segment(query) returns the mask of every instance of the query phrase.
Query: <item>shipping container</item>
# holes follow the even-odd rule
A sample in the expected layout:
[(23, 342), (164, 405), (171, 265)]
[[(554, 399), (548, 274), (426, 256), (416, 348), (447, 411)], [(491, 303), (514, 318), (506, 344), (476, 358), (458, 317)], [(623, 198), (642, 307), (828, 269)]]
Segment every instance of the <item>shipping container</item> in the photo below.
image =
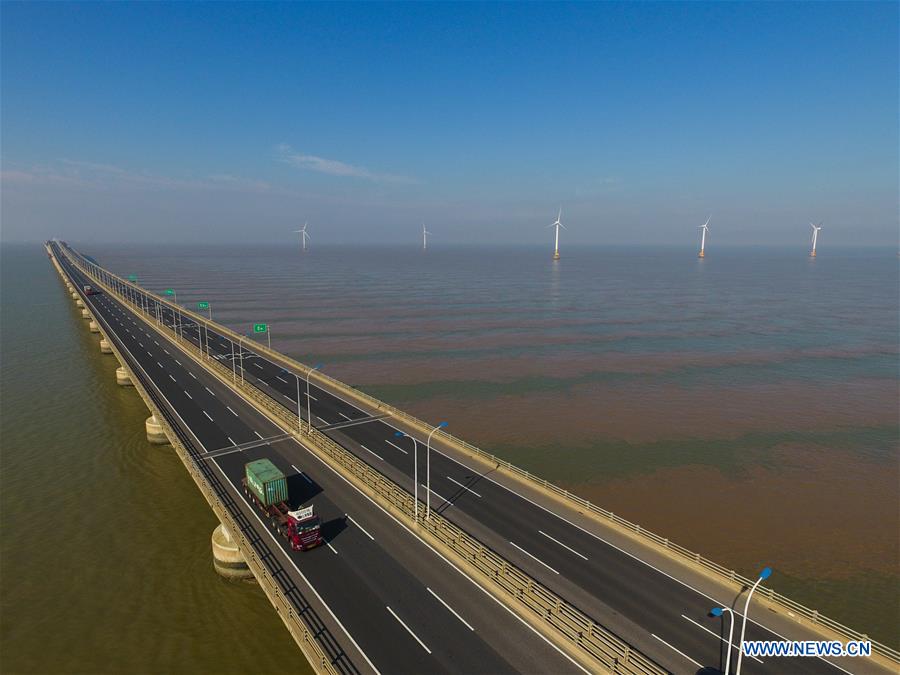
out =
[(245, 465), (246, 484), (265, 508), (288, 500), (288, 491), (286, 477), (269, 459), (261, 459), (249, 463)]

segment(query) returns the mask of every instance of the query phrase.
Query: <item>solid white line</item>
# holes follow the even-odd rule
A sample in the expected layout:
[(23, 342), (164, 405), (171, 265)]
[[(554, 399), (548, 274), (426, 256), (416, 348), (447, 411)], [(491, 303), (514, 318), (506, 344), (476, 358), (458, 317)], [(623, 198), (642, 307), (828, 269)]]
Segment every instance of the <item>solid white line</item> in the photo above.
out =
[(407, 631), (420, 645), (428, 654), (432, 653), (431, 651), (418, 637), (397, 615), (389, 606), (386, 606), (387, 609), (391, 614)]
[(470, 492), (480, 498), (483, 497), (473, 490), (462, 484), (457, 481), (451, 477), (447, 476), (448, 479), (460, 487), (469, 492)]
[[(727, 642), (727, 640), (708, 628), (702, 625), (686, 616), (687, 615), (682, 614), (681, 617), (692, 623), (701, 629), (705, 631), (718, 638), (722, 642)], [(752, 655), (749, 656), (760, 663), (764, 662)], [(732, 648), (739, 651), (739, 646), (735, 643)]]
[(466, 621), (429, 587), (426, 587), (426, 590), (432, 595), (449, 611), (466, 626), (472, 631), (476, 630)]
[(382, 457), (376, 453), (375, 453), (365, 446), (361, 444), (360, 443), (360, 447), (361, 447), (368, 452), (377, 458), (383, 461), (383, 457)]
[(326, 540), (326, 545), (332, 550), (335, 555), (339, 554), (338, 553), (334, 547), (328, 542)]
[(453, 506), (454, 503), (442, 496), (434, 490), (427, 487), (426, 483), (420, 483), (421, 487), (425, 488), (426, 490), (430, 490), (430, 492), (436, 496), (444, 502), (449, 506)]
[(352, 418), (348, 417), (348, 416), (341, 412), (337, 413), (339, 414), (347, 420), (352, 422)]
[(192, 396), (185, 390), (184, 391), (185, 395), (190, 399), (192, 400)]
[(361, 531), (373, 541), (375, 540), (373, 536), (360, 525), (353, 517), (348, 514), (347, 516), (349, 520), (355, 524)]
[(558, 575), (559, 572), (542, 561), (527, 551), (511, 541), (509, 543), (539, 563), (546, 567), (551, 571)]
[(238, 415), (234, 410), (229, 407), (231, 406), (226, 406), (227, 410), (232, 413), (235, 417), (238, 417)]
[(388, 440), (386, 440), (387, 443), (405, 454), (408, 454), (408, 452), (394, 443)]
[(211, 421), (213, 421), (213, 418), (205, 411), (203, 411), (203, 414)]
[(588, 558), (565, 544), (544, 532), (540, 530), (537, 530), (540, 534), (553, 541), (586, 561), (588, 560)]
[(285, 380), (279, 376), (276, 376), (276, 378), (284, 383), (288, 384), (288, 382), (289, 381)]
[(204, 387), (208, 393), (214, 396), (216, 395), (207, 387)]
[(655, 638), (674, 651), (697, 666), (702, 669), (703, 665), (690, 657), (667, 642), (663, 640), (656, 635), (651, 633), (651, 636)]

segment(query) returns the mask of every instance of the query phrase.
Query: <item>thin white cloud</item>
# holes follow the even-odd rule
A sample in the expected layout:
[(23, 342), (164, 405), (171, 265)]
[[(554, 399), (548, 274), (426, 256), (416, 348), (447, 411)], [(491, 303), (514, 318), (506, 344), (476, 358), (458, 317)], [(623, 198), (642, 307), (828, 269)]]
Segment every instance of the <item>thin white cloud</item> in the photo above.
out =
[(392, 183), (404, 183), (409, 184), (418, 182), (409, 177), (395, 174), (373, 172), (364, 167), (350, 164), (337, 160), (324, 158), (295, 151), (292, 147), (286, 144), (279, 144), (276, 148), (280, 160), (294, 167), (334, 176), (359, 178), (375, 182)]
[(224, 190), (250, 192), (269, 192), (274, 188), (264, 181), (244, 178), (228, 174), (215, 174), (199, 178), (178, 178), (142, 171), (135, 171), (114, 165), (62, 158), (49, 165), (21, 167), (0, 171), (0, 178), (4, 185), (42, 185), (65, 186), (104, 190), (128, 188), (135, 189), (196, 190)]

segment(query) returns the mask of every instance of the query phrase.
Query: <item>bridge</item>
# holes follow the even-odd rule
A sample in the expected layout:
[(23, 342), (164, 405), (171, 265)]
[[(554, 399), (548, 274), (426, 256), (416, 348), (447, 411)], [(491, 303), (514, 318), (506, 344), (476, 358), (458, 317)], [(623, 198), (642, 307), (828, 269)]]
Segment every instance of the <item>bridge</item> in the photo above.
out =
[[(233, 543), (314, 668), (326, 672), (573, 672), (674, 673), (723, 672), (729, 659), (733, 672), (738, 658), (736, 647), (747, 592), (754, 580), (748, 580), (409, 415), (123, 279), (63, 243), (53, 241), (46, 248), (60, 274), (153, 413), (147, 425), (172, 444), (223, 524), (225, 540)], [(294, 552), (264, 523), (239, 488), (245, 462), (266, 457), (288, 474), (293, 507), (313, 503), (322, 520), (326, 545), (304, 553)], [(855, 640), (868, 638), (768, 589), (759, 587), (748, 612), (746, 640)], [(743, 658), (744, 673), (895, 673), (900, 653), (876, 642), (872, 658)], [(713, 606), (733, 608), (736, 638), (728, 655), (729, 617), (709, 617)], [(89, 283), (102, 293), (87, 296), (81, 288)]]

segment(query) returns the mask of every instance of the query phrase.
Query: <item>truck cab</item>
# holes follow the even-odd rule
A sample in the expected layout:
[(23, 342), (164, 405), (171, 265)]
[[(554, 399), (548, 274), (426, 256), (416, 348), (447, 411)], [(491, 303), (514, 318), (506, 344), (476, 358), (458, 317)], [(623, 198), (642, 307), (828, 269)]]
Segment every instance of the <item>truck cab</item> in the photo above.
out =
[(313, 507), (309, 506), (295, 511), (289, 511), (287, 520), (288, 536), (294, 550), (300, 550), (304, 551), (320, 545), (322, 541), (319, 517), (313, 513)]

